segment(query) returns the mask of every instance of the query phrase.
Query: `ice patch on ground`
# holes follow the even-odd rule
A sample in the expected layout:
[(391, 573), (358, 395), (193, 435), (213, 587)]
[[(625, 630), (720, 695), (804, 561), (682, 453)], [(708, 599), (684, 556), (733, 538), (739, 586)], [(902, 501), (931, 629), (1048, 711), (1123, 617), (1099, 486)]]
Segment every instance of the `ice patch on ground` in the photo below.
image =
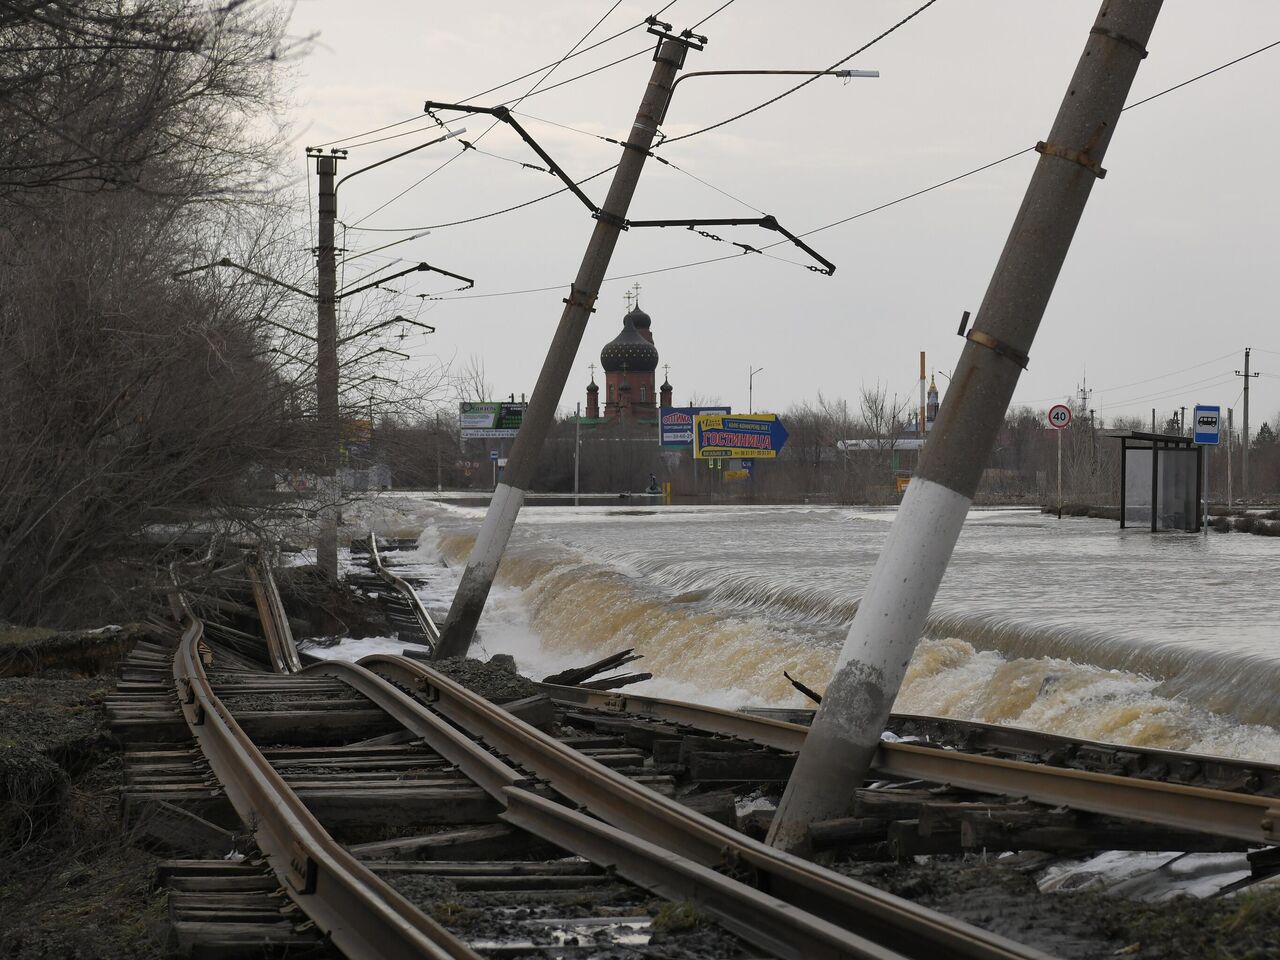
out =
[(1108, 851), (1086, 859), (1054, 864), (1044, 870), (1038, 878), (1038, 888), (1044, 893), (1086, 890), (1102, 890), (1134, 900), (1159, 901), (1184, 896), (1203, 898), (1217, 895), (1224, 887), (1251, 875), (1250, 865), (1244, 853), (1201, 853)]

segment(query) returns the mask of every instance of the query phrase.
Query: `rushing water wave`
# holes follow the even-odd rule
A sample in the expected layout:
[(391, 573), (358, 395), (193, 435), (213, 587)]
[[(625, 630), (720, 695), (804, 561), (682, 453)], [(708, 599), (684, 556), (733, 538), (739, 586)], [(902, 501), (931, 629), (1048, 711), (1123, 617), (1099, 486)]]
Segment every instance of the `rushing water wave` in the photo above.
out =
[[(1051, 521), (1029, 513), (989, 511), (972, 514), (895, 709), (1024, 726), (1075, 736), (1280, 762), (1280, 659), (1272, 634), (1277, 612), (1255, 537), (1141, 538), (1122, 533), (1103, 521)], [(829, 674), (893, 513), (829, 509), (679, 509), (640, 511), (526, 510), (500, 571), (499, 582), (519, 603), (544, 653), (567, 663), (630, 646), (646, 656), (640, 667), (695, 697), (713, 702), (803, 703), (782, 673), (784, 669), (820, 690)], [(454, 510), (427, 540), (456, 566), (466, 560), (479, 512)], [(1254, 615), (1244, 621), (1227, 604), (1238, 595), (1251, 598)], [(1198, 612), (1193, 587), (1205, 590)]]

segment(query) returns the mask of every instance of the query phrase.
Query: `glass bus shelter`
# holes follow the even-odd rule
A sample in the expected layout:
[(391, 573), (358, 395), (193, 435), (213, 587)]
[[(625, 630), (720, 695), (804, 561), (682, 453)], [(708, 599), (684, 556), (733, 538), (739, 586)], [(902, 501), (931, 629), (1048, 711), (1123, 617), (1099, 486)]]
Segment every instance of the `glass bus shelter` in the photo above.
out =
[(1200, 531), (1202, 522), (1200, 507), (1203, 449), (1187, 437), (1135, 432), (1116, 437), (1122, 444), (1120, 472), (1120, 526), (1148, 526), (1152, 532), (1163, 530)]

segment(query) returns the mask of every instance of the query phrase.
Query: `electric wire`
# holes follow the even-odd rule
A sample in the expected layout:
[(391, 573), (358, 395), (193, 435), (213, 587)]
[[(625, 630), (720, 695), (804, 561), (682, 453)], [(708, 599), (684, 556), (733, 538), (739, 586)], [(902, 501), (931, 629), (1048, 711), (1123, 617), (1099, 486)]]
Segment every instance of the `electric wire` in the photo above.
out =
[[(476, 222), (512, 212), (567, 192), (568, 187), (562, 187), (547, 194), (498, 210), (460, 220), (430, 225), (400, 228), (358, 227), (361, 232), (406, 232), (422, 230), (437, 230)], [(580, 180), (574, 182), (580, 186), (616, 169), (617, 163)]]
[[(467, 97), (465, 101), (471, 101), (532, 77), (565, 61), (580, 56), (646, 25), (647, 21), (642, 20), (587, 47), (572, 53), (553, 64), (544, 65), (512, 79)], [(421, 113), (404, 119), (344, 137), (318, 144), (318, 148), (327, 147), (379, 133), (409, 123), (421, 121)], [(671, 0), (655, 14), (659, 16), (679, 0)]]
[[(682, 135), (664, 139), (656, 146), (664, 146), (691, 138), (716, 129), (755, 113), (802, 89), (819, 78), (822, 74), (817, 74), (806, 79), (785, 91), (749, 109), (715, 123)], [(876, 44), (915, 18), (935, 4), (939, 0), (927, 0), (921, 6), (871, 40), (827, 68), (827, 71), (833, 71)]]
[[(765, 212), (758, 207), (711, 183), (650, 150), (647, 156), (668, 167), (763, 216)], [(522, 111), (518, 116), (572, 132), (579, 135), (612, 144), (621, 145), (619, 141), (556, 121), (534, 116)]]
[[(944, 180), (816, 228), (798, 234), (802, 239), (845, 224), (955, 183), (1034, 151), (1034, 146), (1029, 146)], [(1124, 107), (1125, 111), (1141, 106), (1165, 95), (1280, 45), (1280, 41), (1274, 41), (1243, 55)], [(667, 266), (620, 277), (606, 278), (604, 282), (676, 271), (739, 258), (740, 253)], [(453, 301), (524, 295), (562, 289), (564, 284), (545, 287), (438, 298)], [(759, 248), (763, 252), (790, 241), (781, 240)], [(514, 210), (546, 198), (548, 195), (507, 209)], [(1280, 355), (1280, 351), (1271, 351), (1253, 348), (1262, 352)], [(484, 219), (500, 213), (496, 212), (475, 219)], [(399, 228), (403, 231), (426, 228)], [(598, 136), (584, 131), (575, 131), (591, 136)], [(1019, 401), (1025, 403), (1031, 403), (1036, 401)]]
[(696, 30), (735, 2), (735, 0), (727, 0), (722, 5), (694, 24), (688, 29)]
[[(1232, 350), (1220, 356), (1148, 378), (1123, 384), (1100, 388), (1094, 388), (1092, 392), (1100, 395), (1151, 383), (1226, 360), (1240, 351)], [(1014, 400), (1013, 403), (1031, 405), (1056, 401), (1058, 396), (1036, 399)], [(1158, 388), (1158, 393), (1168, 389), (1181, 390), (1188, 386), (1194, 386), (1194, 383), (1175, 388)], [(1143, 398), (1134, 398), (1133, 403)]]
[(1146, 403), (1178, 396), (1193, 388), (1215, 386), (1229, 382), (1232, 375), (1219, 372), (1202, 379), (1190, 382), (1174, 387), (1166, 388), (1156, 392), (1115, 401), (1108, 401), (1108, 406), (1115, 408), (1121, 408), (1140, 403)]
[[(539, 78), (515, 103), (517, 105), (530, 95), (591, 36), (618, 7), (623, 0), (616, 0), (613, 4), (571, 48), (557, 61), (546, 70)], [(455, 154), (422, 177), (370, 212), (354, 222), (352, 226), (357, 226), (374, 215), (447, 167), (467, 151), (468, 146), (460, 146), (460, 153)], [(471, 149), (501, 122), (496, 119), (471, 142)], [(445, 127), (444, 123), (433, 116), (439, 125)]]

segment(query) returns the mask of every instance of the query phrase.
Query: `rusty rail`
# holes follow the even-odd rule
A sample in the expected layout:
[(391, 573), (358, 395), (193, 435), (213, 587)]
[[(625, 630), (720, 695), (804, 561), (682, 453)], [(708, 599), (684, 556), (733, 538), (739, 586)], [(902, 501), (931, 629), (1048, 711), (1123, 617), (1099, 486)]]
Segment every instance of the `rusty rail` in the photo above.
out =
[[(419, 661), (391, 654), (364, 657), (359, 663), (395, 684), (413, 692), (437, 712), (545, 782), (559, 794), (637, 841), (714, 871), (719, 868), (751, 878), (754, 886), (784, 903), (796, 918), (811, 916), (868, 941), (880, 952), (854, 953), (850, 956), (948, 957), (981, 960), (1044, 958), (1045, 954), (929, 910), (755, 841), (640, 785), (550, 737)], [(527, 802), (514, 812), (508, 788), (508, 816), (531, 825)], [(572, 847), (572, 830), (564, 830), (556, 841)], [(614, 855), (619, 864), (628, 858)]]
[(267, 557), (260, 551), (246, 567), (255, 603), (266, 641), (271, 665), (275, 673), (297, 673), (302, 667), (286, 612)]
[[(1026, 797), (1038, 802), (1243, 840), (1261, 845), (1280, 843), (1280, 798), (1085, 771), (965, 753), (916, 744), (884, 742), (872, 766), (880, 774), (945, 783), (982, 792)], [(542, 684), (543, 689), (558, 702), (618, 714), (632, 714), (688, 725), (703, 731), (741, 738), (788, 752), (798, 752), (809, 730), (802, 725), (673, 700)]]
[(211, 688), (201, 656), (203, 625), (192, 612), (184, 596), (174, 601), (183, 614), (184, 632), (173, 661), (173, 677), (184, 717), (204, 756), (243, 823), (252, 826), (256, 842), (293, 901), (347, 957), (359, 960), (379, 958), (430, 958), (434, 960), (479, 960), (479, 956), (365, 867), (328, 834), (242, 730)]
[(376, 535), (372, 531), (369, 535), (369, 545), (371, 565), (374, 572), (407, 602), (427, 639), (432, 656), (440, 641), (440, 630), (414, 590), (407, 582), (391, 573), (384, 565), (377, 547)]

